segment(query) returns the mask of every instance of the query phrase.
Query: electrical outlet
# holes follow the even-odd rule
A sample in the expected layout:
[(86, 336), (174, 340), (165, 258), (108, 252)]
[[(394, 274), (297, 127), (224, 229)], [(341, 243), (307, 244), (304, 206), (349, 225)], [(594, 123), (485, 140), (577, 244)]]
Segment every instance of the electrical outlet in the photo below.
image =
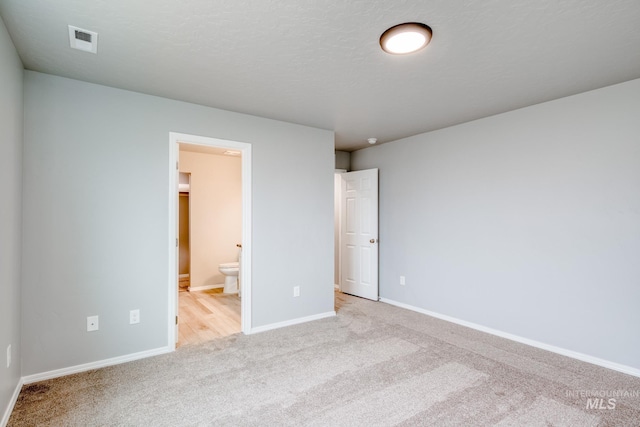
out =
[(6, 360), (7, 368), (9, 368), (11, 364), (11, 344), (9, 344), (7, 348), (6, 355)]
[(88, 332), (92, 331), (96, 331), (99, 329), (98, 316), (91, 316), (87, 317), (87, 330)]
[(404, 286), (405, 284), (406, 286), (405, 276), (400, 276), (400, 285)]
[(136, 324), (140, 323), (140, 310), (138, 309), (134, 310), (131, 310), (130, 313), (130, 324)]
[(295, 286), (293, 289), (293, 296), (295, 297), (299, 297), (300, 295), (300, 288), (299, 286)]

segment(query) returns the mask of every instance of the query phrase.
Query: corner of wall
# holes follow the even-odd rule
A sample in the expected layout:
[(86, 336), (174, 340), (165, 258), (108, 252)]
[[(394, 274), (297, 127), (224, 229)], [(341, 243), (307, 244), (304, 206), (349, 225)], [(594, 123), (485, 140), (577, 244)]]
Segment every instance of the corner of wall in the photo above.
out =
[(0, 19), (0, 112), (0, 129), (2, 129), (2, 140), (0, 144), (0, 198), (3, 202), (3, 207), (0, 213), (0, 252), (2, 256), (0, 260), (0, 413), (3, 413), (0, 425), (5, 425), (8, 421), (22, 385), (21, 380), (21, 275), (22, 253), (22, 200), (24, 125), (24, 71), (23, 66), (2, 19)]
[(349, 152), (335, 150), (335, 169), (340, 169), (348, 171), (352, 170), (351, 169), (351, 153)]

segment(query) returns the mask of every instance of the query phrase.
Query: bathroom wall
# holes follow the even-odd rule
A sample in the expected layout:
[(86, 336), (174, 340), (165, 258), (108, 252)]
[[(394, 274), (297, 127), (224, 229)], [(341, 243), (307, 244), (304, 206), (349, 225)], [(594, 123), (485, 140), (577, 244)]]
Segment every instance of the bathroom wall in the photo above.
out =
[[(380, 296), (386, 298), (554, 346), (635, 368), (640, 374), (640, 261), (640, 79), (627, 82), (351, 153), (353, 170), (377, 167), (380, 172)], [(399, 286), (399, 275), (406, 276), (406, 286)]]
[[(252, 163), (252, 328), (333, 312), (333, 208), (334, 132), (201, 106), (25, 70), (25, 103), (22, 294), (22, 362), (23, 376), (149, 351), (161, 351), (169, 347), (169, 286), (176, 283), (169, 281), (169, 241), (169, 198), (170, 154), (169, 132), (177, 132), (251, 143)], [(86, 316), (100, 315), (100, 331), (86, 332)], [(129, 325), (129, 310), (140, 309), (141, 323)], [(281, 260), (286, 260), (289, 280), (283, 280)], [(292, 286), (301, 286), (301, 297), (293, 298)]]
[[(21, 344), (20, 340), (21, 322), (21, 274), (22, 186), (23, 116), (23, 67), (3, 22), (0, 17), (0, 129), (2, 133), (0, 140), (0, 296), (0, 425), (4, 416), (8, 416), (7, 410), (21, 375)], [(11, 345), (11, 365), (7, 367), (6, 353)]]
[(238, 251), (236, 245), (242, 241), (242, 202), (241, 157), (191, 152), (180, 150), (180, 171), (191, 173), (191, 189), (190, 193), (191, 213), (191, 239), (190, 250), (191, 262), (190, 287), (196, 287), (222, 285), (225, 277), (218, 270), (218, 264), (237, 261)]

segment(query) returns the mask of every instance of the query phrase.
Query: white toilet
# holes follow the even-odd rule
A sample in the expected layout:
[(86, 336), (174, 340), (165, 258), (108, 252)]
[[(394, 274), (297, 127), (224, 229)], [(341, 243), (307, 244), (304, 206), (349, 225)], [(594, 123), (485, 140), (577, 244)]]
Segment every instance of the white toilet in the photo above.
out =
[(219, 265), (219, 271), (225, 275), (224, 287), (223, 292), (227, 294), (234, 294), (238, 293), (239, 289), (238, 284), (239, 266), (239, 262), (233, 262), (229, 263), (224, 263)]

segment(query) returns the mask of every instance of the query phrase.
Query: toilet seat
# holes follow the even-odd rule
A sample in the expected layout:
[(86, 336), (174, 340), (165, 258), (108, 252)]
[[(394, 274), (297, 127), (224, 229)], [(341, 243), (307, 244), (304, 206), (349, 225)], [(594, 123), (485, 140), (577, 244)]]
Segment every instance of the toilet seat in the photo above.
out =
[(226, 269), (233, 268), (239, 268), (239, 262), (232, 262), (230, 263), (223, 263), (218, 266), (221, 268), (228, 268)]

